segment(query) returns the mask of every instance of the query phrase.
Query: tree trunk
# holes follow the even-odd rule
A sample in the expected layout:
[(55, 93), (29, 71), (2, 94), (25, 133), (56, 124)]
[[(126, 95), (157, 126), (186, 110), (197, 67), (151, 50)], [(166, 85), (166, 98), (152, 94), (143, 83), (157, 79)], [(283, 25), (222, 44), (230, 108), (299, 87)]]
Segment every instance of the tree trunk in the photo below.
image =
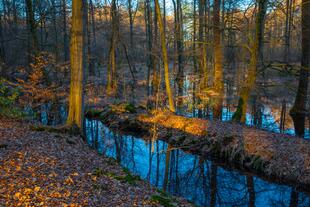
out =
[(208, 81), (207, 66), (207, 62), (206, 55), (207, 57), (206, 38), (206, 26), (205, 7), (206, 7), (205, 0), (199, 0), (199, 9), (198, 7), (199, 13), (199, 26), (198, 30), (199, 34), (199, 44), (200, 56), (199, 65), (201, 80), (200, 87), (203, 92), (207, 87)]
[(217, 191), (217, 167), (212, 161), (211, 168), (211, 172), (210, 189), (210, 207), (215, 207), (216, 205), (217, 195), (216, 197)]
[(112, 30), (110, 46), (109, 53), (108, 73), (107, 93), (111, 95), (115, 94), (117, 89), (116, 72), (115, 54), (116, 50), (116, 44), (118, 32), (118, 17), (116, 5), (116, 1), (114, 0), (112, 0), (111, 12), (112, 16)]
[(96, 47), (96, 27), (95, 16), (94, 11), (95, 13), (94, 8), (94, 6), (92, 0), (89, 0), (90, 11), (91, 15), (92, 26), (93, 40), (93, 47)]
[(169, 144), (166, 150), (165, 163), (164, 179), (163, 184), (163, 191), (166, 191), (167, 190), (169, 178), (168, 177), (170, 166), (170, 161), (172, 146), (170, 145)]
[(59, 56), (58, 45), (58, 39), (57, 22), (57, 12), (56, 7), (55, 0), (50, 1), (52, 2), (52, 14), (53, 28), (55, 37), (54, 40), (55, 41), (54, 43), (54, 47), (55, 59), (57, 63), (58, 61)]
[(169, 62), (167, 53), (166, 42), (163, 24), (163, 19), (162, 21), (161, 15), (160, 8), (158, 0), (154, 0), (155, 4), (155, 11), (157, 16), (157, 20), (159, 28), (160, 34), (161, 43), (162, 55), (164, 67), (165, 83), (167, 96), (168, 96), (169, 105), (169, 109), (174, 112), (175, 112), (175, 108), (173, 98), (173, 96), (170, 84), (169, 75)]
[(291, 22), (292, 16), (292, 4), (293, 0), (286, 0), (286, 8), (285, 31), (285, 46), (284, 53), (283, 58), (284, 56), (284, 62), (288, 63), (290, 62), (289, 57), (290, 59), (290, 46), (291, 32), (291, 28), (292, 20)]
[(264, 28), (264, 23), (267, 7), (266, 9), (268, 0), (257, 0), (258, 6), (258, 10), (256, 15), (255, 26), (255, 34), (253, 40), (252, 48), (250, 50), (250, 56), (251, 56), (248, 74), (247, 80), (246, 80), (241, 89), (240, 96), (237, 109), (233, 116), (233, 119), (242, 123), (245, 123), (246, 119), (247, 104), (251, 91), (255, 85), (258, 65), (259, 64), (262, 57), (261, 53), (262, 53), (263, 40)]
[(178, 67), (177, 78), (176, 78), (178, 86), (178, 100), (177, 102), (180, 107), (182, 104), (183, 87), (184, 83), (184, 74), (183, 55), (183, 24), (182, 5), (181, 0), (176, 0), (176, 2), (173, 0), (173, 2), (175, 10), (175, 35), (178, 61)]
[(82, 4), (82, 0), (72, 0), (72, 17), (71, 40), (70, 56), (71, 70), (70, 94), (69, 99), (69, 112), (67, 122), (68, 125), (77, 125), (81, 130), (83, 126), (83, 25)]
[(309, 73), (310, 67), (310, 0), (303, 0), (302, 3), (302, 52), (301, 67), (300, 71), (298, 89), (295, 101), (293, 106), (291, 110), (290, 109), (290, 114), (294, 122), (295, 130), (296, 135), (303, 137), (305, 130), (305, 121), (307, 109), (308, 84)]
[(64, 49), (63, 47), (64, 51), (64, 60), (65, 62), (69, 60), (69, 47), (68, 40), (67, 19), (67, 9), (66, 0), (62, 0), (63, 23), (63, 39)]
[(145, 3), (145, 12), (146, 18), (145, 16), (146, 28), (146, 34), (147, 44), (147, 48), (149, 52), (148, 55), (147, 68), (148, 66), (147, 73), (147, 96), (149, 99), (150, 95), (150, 78), (151, 70), (154, 66), (154, 57), (152, 53), (153, 47), (152, 43), (153, 39), (152, 28), (153, 23), (152, 21), (152, 17), (150, 4), (150, 0), (146, 0)]
[(254, 180), (252, 176), (246, 176), (247, 186), (247, 188), (249, 196), (249, 202), (248, 206), (251, 207), (255, 207), (255, 195)]
[(29, 28), (30, 41), (29, 54), (33, 54), (37, 52), (38, 48), (38, 41), (36, 31), (36, 25), (34, 17), (33, 7), (32, 0), (25, 0), (26, 6), (27, 20), (28, 30)]
[(213, 31), (214, 41), (213, 45), (214, 53), (214, 89), (216, 93), (214, 101), (215, 101), (214, 112), (214, 114), (213, 112), (215, 118), (221, 119), (224, 91), (223, 72), (223, 57), (221, 44), (221, 40), (220, 19), (220, 10), (221, 0), (214, 0), (213, 13)]
[(132, 50), (133, 47), (133, 25), (134, 21), (133, 20), (132, 5), (132, 0), (128, 0), (128, 8), (129, 20), (130, 26), (129, 24), (130, 28), (130, 46)]

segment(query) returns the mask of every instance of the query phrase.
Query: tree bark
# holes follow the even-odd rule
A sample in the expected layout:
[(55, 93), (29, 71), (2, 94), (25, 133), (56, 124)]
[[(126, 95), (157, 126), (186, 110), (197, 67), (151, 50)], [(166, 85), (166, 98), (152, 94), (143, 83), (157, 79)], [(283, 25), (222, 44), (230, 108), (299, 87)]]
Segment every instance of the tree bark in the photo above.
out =
[(71, 72), (70, 92), (69, 101), (69, 112), (67, 122), (68, 126), (77, 125), (81, 130), (83, 127), (83, 24), (82, 5), (82, 0), (72, 0), (72, 17), (71, 40), (70, 56)]
[(68, 43), (69, 39), (68, 41), (67, 19), (67, 9), (66, 0), (62, 0), (63, 23), (63, 38), (64, 59), (65, 62), (69, 60), (69, 45)]
[(112, 31), (110, 45), (109, 54), (108, 73), (107, 92), (107, 93), (111, 95), (115, 94), (117, 89), (116, 70), (116, 61), (115, 63), (116, 44), (118, 32), (118, 17), (116, 4), (116, 0), (112, 0), (111, 12), (112, 20)]
[(255, 24), (255, 34), (253, 40), (252, 48), (250, 50), (250, 57), (251, 55), (247, 80), (246, 80), (241, 89), (240, 96), (237, 109), (233, 116), (233, 120), (238, 121), (245, 124), (246, 118), (247, 104), (251, 91), (255, 85), (257, 73), (257, 69), (261, 59), (262, 59), (263, 36), (264, 32), (264, 24), (267, 7), (267, 4), (268, 0), (257, 0), (258, 6), (258, 10), (256, 15)]
[(290, 114), (293, 119), (295, 128), (295, 132), (297, 136), (303, 137), (305, 132), (305, 121), (307, 109), (308, 84), (309, 73), (310, 69), (310, 0), (303, 0), (302, 3), (302, 50), (301, 67), (300, 71), (298, 89), (295, 101), (293, 106), (291, 110), (290, 109)]
[(155, 11), (157, 16), (157, 20), (159, 28), (160, 34), (161, 44), (162, 54), (164, 69), (165, 80), (166, 92), (168, 97), (169, 105), (169, 109), (174, 112), (175, 112), (175, 108), (173, 98), (173, 96), (170, 84), (169, 73), (169, 65), (167, 52), (165, 35), (164, 31), (163, 22), (161, 15), (160, 8), (158, 0), (154, 0), (155, 4)]
[(199, 13), (199, 26), (198, 30), (199, 34), (199, 46), (200, 56), (199, 65), (201, 80), (200, 87), (203, 92), (206, 89), (208, 82), (207, 66), (207, 62), (206, 55), (207, 57), (206, 38), (206, 24), (205, 9), (206, 5), (205, 0), (199, 0), (199, 9), (198, 7)]
[(28, 30), (29, 28), (30, 41), (29, 54), (32, 54), (37, 52), (38, 48), (38, 40), (36, 32), (36, 25), (34, 17), (33, 7), (32, 0), (25, 0), (26, 6), (27, 20)]
[(214, 89), (216, 93), (214, 100), (215, 102), (213, 114), (215, 118), (221, 119), (222, 109), (223, 98), (224, 94), (223, 69), (223, 58), (221, 42), (221, 38), (220, 19), (220, 10), (221, 0), (214, 0), (213, 13), (213, 29), (214, 41), (213, 45), (214, 53)]

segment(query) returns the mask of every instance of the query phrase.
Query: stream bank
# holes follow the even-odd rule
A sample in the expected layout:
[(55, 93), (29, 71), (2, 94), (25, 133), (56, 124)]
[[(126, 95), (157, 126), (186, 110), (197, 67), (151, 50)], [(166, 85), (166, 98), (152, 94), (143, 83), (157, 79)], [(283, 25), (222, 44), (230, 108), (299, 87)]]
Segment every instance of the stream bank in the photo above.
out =
[(309, 191), (310, 187), (310, 142), (307, 140), (287, 135), (269, 132), (231, 122), (225, 123), (216, 120), (212, 121), (196, 118), (188, 118), (175, 115), (167, 111), (153, 111), (153, 113), (147, 113), (145, 109), (141, 108), (130, 107), (125, 105), (109, 105), (100, 109), (87, 111), (87, 117), (98, 119), (109, 128), (116, 131), (134, 135), (146, 139), (160, 139), (165, 141), (175, 147), (195, 154), (220, 160), (232, 164), (237, 167), (254, 173), (267, 179), (271, 179), (283, 183), (287, 183), (302, 189)]
[(100, 156), (96, 151), (92, 149), (78, 136), (72, 136), (65, 134), (53, 133), (42, 131), (31, 131), (32, 125), (26, 122), (0, 119), (0, 206), (93, 206), (161, 206), (167, 204), (177, 206), (193, 206), (182, 199), (169, 196), (157, 190), (142, 180), (137, 176), (132, 175), (128, 170), (123, 168), (113, 159), (104, 156)]

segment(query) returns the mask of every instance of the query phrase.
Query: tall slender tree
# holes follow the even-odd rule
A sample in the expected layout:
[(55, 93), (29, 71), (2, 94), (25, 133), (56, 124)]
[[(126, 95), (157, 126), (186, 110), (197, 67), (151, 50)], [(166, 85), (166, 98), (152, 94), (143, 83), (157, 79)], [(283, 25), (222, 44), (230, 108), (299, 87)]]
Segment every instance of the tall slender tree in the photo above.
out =
[(32, 0), (25, 0), (26, 5), (27, 23), (29, 31), (30, 41), (29, 54), (36, 53), (38, 49), (38, 40), (36, 30), (36, 24), (34, 16), (33, 5), (33, 4)]
[(114, 94), (116, 91), (117, 86), (116, 73), (116, 64), (115, 60), (116, 52), (116, 48), (118, 33), (118, 16), (117, 11), (116, 0), (112, 0), (111, 10), (112, 22), (112, 30), (109, 53), (108, 73), (107, 93), (110, 94)]
[(155, 11), (157, 16), (157, 20), (160, 34), (161, 46), (161, 50), (164, 68), (165, 83), (167, 96), (168, 96), (169, 108), (171, 111), (175, 112), (175, 108), (173, 98), (173, 96), (170, 84), (169, 73), (169, 67), (168, 56), (167, 52), (165, 35), (163, 21), (161, 15), (160, 8), (158, 0), (154, 0), (155, 4)]
[(220, 10), (221, 0), (214, 0), (213, 13), (213, 32), (214, 40), (213, 44), (214, 54), (214, 88), (216, 93), (214, 111), (214, 117), (219, 119), (221, 118), (222, 106), (224, 90), (223, 73), (223, 57), (221, 43), (221, 37), (220, 16)]
[(82, 0), (72, 0), (72, 17), (71, 40), (70, 54), (71, 74), (70, 90), (69, 101), (69, 112), (67, 122), (68, 125), (77, 125), (81, 130), (83, 126), (83, 25), (82, 4), (83, 6)]
[(68, 61), (69, 59), (69, 46), (68, 41), (69, 43), (67, 24), (67, 7), (66, 0), (62, 0), (62, 7), (63, 23), (63, 43), (64, 57), (64, 61)]
[(206, 33), (206, 18), (205, 14), (206, 6), (206, 0), (199, 0), (198, 10), (199, 16), (198, 28), (199, 44), (199, 51), (200, 55), (199, 60), (199, 65), (201, 80), (200, 86), (202, 90), (205, 90), (207, 86), (208, 82), (207, 65), (207, 52)]

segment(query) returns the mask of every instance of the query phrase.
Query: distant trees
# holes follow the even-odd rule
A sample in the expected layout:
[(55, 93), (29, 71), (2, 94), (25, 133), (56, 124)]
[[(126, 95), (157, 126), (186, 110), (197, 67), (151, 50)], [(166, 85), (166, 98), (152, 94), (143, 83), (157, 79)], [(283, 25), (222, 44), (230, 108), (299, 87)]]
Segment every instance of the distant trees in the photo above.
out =
[[(68, 20), (78, 15), (70, 9), (72, 0), (1, 0), (0, 5), (0, 74), (8, 78), (22, 76), (26, 77), (25, 73), (20, 72), (20, 68), (30, 71), (35, 56), (43, 52), (52, 55), (57, 68), (63, 68), (65, 89), (69, 85), (68, 64), (70, 59), (72, 69), (70, 99), (70, 106), (80, 102), (80, 98), (71, 97), (82, 93), (80, 81), (85, 80), (87, 86), (94, 84), (100, 96), (105, 98), (106, 92), (118, 100), (129, 100), (120, 96), (127, 93), (129, 88), (136, 84), (142, 85), (141, 94), (148, 96), (147, 107), (169, 105), (170, 111), (176, 111), (177, 106), (187, 107), (200, 116), (210, 116), (220, 119), (224, 106), (231, 111), (235, 111), (233, 119), (244, 123), (249, 109), (246, 105), (253, 101), (251, 94), (259, 96), (259, 102), (267, 93), (260, 93), (262, 88), (269, 88), (265, 77), (282, 79), (269, 69), (275, 65), (280, 73), (284, 71), (289, 82), (294, 86), (293, 81), (302, 47), (302, 64), (297, 95), (291, 114), (295, 122), (295, 127), (302, 134), (307, 113), (309, 65), (308, 38), (308, 1), (286, 0), (279, 0), (276, 5), (273, 1), (257, 0), (251, 3), (238, 0), (194, 0), (193, 5), (181, 0), (172, 0), (174, 11), (166, 11), (166, 1), (150, 0), (139, 1), (129, 0), (120, 4), (116, 0), (106, 1), (83, 0), (82, 22), (84, 39), (78, 35), (80, 25)], [(86, 77), (82, 77), (81, 58), (86, 70)], [(80, 48), (84, 48), (84, 59), (80, 56)], [(79, 113), (69, 112), (70, 121), (75, 115)], [(293, 90), (288, 89), (288, 94), (293, 95)], [(187, 93), (192, 101), (187, 103)], [(70, 29), (72, 29), (72, 36), (70, 45)], [(132, 90), (136, 94), (139, 90)]]
[(83, 5), (82, 0), (72, 0), (72, 17), (71, 40), (70, 53), (71, 75), (70, 87), (69, 104), (69, 112), (67, 120), (68, 126), (75, 125), (82, 129), (83, 125), (83, 65), (83, 22), (82, 7)]
[(305, 130), (305, 121), (307, 110), (307, 106), (308, 88), (310, 65), (310, 0), (302, 0), (302, 49), (301, 66), (299, 76), (299, 81), (297, 93), (295, 101), (290, 113), (294, 121), (295, 131), (298, 136), (304, 136)]

